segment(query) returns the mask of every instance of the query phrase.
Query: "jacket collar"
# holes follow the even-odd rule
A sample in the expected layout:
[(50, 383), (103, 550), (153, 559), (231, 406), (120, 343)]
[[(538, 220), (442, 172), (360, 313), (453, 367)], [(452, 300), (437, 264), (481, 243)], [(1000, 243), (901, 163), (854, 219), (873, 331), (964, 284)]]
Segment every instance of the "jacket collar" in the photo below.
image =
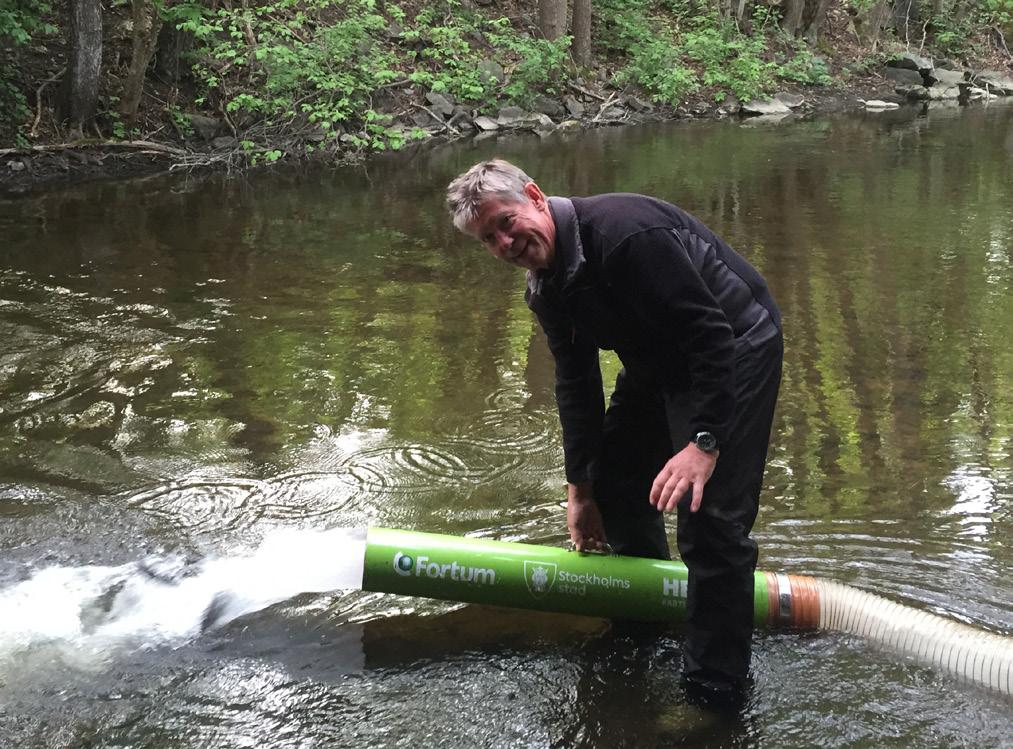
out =
[(585, 257), (581, 240), (576, 212), (571, 199), (551, 196), (547, 198), (548, 205), (556, 230), (554, 267), (548, 270), (527, 273), (527, 283), (530, 290), (538, 294), (544, 282), (549, 282), (561, 291), (573, 281), (585, 264)]

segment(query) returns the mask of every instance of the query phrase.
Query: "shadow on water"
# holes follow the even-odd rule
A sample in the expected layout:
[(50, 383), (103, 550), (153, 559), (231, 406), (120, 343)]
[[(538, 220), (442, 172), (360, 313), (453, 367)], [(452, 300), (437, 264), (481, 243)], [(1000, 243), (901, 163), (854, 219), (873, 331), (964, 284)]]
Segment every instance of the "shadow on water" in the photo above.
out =
[(342, 729), (339, 735), (372, 745), (390, 740), (387, 727), (376, 721), (389, 711), (411, 714), (411, 735), (438, 737), (440, 745), (590, 747), (749, 746), (748, 710), (712, 712), (688, 704), (678, 678), (681, 660), (675, 635), (659, 631), (636, 633), (617, 631), (601, 620), (473, 606), (424, 617), (413, 615), (337, 624), (327, 613), (306, 613), (276, 632), (269, 617), (251, 617), (207, 638), (203, 649), (219, 658), (250, 659), (330, 690), (352, 706), (366, 699), (372, 720)]

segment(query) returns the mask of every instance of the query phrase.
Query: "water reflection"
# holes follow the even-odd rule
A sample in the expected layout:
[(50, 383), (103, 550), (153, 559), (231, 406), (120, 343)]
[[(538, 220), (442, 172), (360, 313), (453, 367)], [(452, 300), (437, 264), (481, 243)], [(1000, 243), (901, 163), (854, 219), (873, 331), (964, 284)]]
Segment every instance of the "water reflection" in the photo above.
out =
[[(247, 180), (193, 179), (93, 185), (0, 206), (0, 549), (0, 580), (16, 580), (47, 564), (123, 564), (155, 545), (207, 554), (285, 524), (324, 527), (375, 524), (548, 543), (564, 541), (562, 476), (551, 358), (524, 302), (521, 279), (454, 232), (442, 205), (445, 183), (475, 161), (496, 154), (518, 161), (550, 192), (645, 191), (675, 200), (713, 226), (765, 273), (784, 314), (787, 346), (785, 376), (758, 532), (763, 566), (830, 577), (1005, 633), (1013, 629), (1012, 557), (1007, 542), (1013, 522), (1013, 314), (1011, 108), (895, 112), (745, 131), (731, 123), (657, 126), (548, 138), (507, 138), (377, 159), (364, 171), (261, 174)], [(131, 744), (200, 746), (269, 736), (341, 741), (582, 746), (691, 744), (700, 724), (678, 693), (675, 639), (641, 649), (613, 634), (552, 621), (559, 630), (501, 613), (448, 614), (445, 605), (364, 596), (347, 605), (322, 597), (236, 625), (204, 655), (152, 653), (104, 680), (112, 701), (79, 684), (63, 729), (36, 729), (50, 743), (105, 734)], [(958, 696), (927, 672), (889, 664), (852, 642), (771, 637), (757, 640), (758, 692), (747, 723), (724, 735), (714, 726), (699, 728), (717, 744), (840, 745), (931, 744), (943, 736), (985, 745), (1002, 732), (1001, 711), (979, 696)], [(362, 632), (363, 666), (349, 662), (340, 626), (353, 619)], [(871, 700), (896, 713), (897, 727), (854, 706)], [(965, 726), (963, 715), (982, 715), (985, 728)], [(162, 679), (172, 697), (163, 706), (155, 691)], [(0, 721), (0, 736), (26, 735)]]

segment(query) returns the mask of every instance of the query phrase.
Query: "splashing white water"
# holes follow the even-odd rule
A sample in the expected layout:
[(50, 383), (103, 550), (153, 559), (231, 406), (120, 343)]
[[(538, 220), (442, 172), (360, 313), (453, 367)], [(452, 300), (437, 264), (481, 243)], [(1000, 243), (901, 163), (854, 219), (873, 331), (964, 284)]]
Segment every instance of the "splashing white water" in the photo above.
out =
[(176, 644), (242, 616), (303, 593), (361, 588), (365, 543), (365, 529), (336, 529), (327, 531), (281, 530), (270, 536), (251, 555), (208, 559), (189, 565), (177, 557), (148, 558), (137, 563), (118, 566), (54, 567), (38, 571), (30, 578), (0, 592), (0, 657), (49, 643), (98, 654), (120, 646)]

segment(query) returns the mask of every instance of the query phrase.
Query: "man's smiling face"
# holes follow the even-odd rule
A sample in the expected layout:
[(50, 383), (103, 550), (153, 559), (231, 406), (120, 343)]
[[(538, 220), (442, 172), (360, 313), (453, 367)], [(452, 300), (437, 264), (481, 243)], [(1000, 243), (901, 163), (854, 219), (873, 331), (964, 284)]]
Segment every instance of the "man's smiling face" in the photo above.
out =
[(493, 256), (532, 271), (550, 268), (554, 259), (555, 249), (555, 226), (544, 195), (534, 182), (529, 182), (523, 189), (528, 200), (519, 201), (491, 198), (482, 203), (476, 219), (470, 226), (471, 232)]

